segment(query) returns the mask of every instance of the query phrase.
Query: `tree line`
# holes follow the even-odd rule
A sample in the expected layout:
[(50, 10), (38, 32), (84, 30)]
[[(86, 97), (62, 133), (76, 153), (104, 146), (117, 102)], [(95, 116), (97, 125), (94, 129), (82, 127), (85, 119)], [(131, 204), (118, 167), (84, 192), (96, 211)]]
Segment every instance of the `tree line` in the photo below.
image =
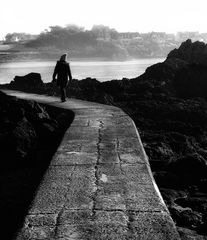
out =
[[(52, 52), (57, 51), (69, 51), (72, 57), (97, 57), (115, 59), (120, 59), (149, 57), (165, 57), (169, 51), (177, 47), (175, 41), (171, 40), (167, 40), (168, 37), (166, 33), (149, 33), (145, 34), (133, 33), (120, 33), (114, 29), (103, 25), (94, 25), (91, 30), (86, 30), (82, 27), (75, 25), (68, 25), (64, 27), (58, 26), (51, 26), (46, 30), (35, 37), (32, 37), (21, 34), (23, 38), (28, 36), (28, 41), (24, 41), (24, 46), (30, 48), (35, 48), (35, 50)], [(7, 40), (17, 36), (14, 34), (9, 34), (6, 38)]]

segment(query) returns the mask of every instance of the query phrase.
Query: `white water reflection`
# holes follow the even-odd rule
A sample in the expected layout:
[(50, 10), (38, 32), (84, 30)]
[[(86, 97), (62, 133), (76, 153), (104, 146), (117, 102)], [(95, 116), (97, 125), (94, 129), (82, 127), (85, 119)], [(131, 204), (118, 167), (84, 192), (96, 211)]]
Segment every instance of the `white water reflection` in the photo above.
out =
[[(71, 61), (70, 64), (73, 78), (81, 80), (87, 77), (95, 78), (100, 81), (105, 81), (114, 79), (131, 78), (136, 77), (144, 73), (147, 67), (156, 63), (161, 62), (165, 59), (155, 58), (153, 59), (140, 59), (128, 61)], [(54, 68), (56, 61), (25, 61), (23, 62), (9, 62), (0, 64), (0, 83), (9, 83), (16, 75), (23, 76), (31, 72), (36, 72), (40, 73), (44, 82), (48, 82), (52, 80), (52, 76)]]

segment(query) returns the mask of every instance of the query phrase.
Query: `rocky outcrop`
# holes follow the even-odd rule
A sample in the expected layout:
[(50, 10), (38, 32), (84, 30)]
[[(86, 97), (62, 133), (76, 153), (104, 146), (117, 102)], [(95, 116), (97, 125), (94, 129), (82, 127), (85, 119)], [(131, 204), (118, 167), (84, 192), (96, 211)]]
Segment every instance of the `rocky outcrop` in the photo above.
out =
[(43, 92), (44, 90), (44, 84), (39, 73), (30, 73), (24, 76), (15, 76), (15, 78), (10, 83), (10, 88), (15, 89), (21, 89), (25, 91), (31, 91), (35, 92), (38, 88), (38, 92)]
[(48, 147), (48, 146), (52, 147), (53, 143), (61, 134), (61, 132), (68, 123), (64, 122), (62, 114), (66, 118), (64, 119), (69, 120), (65, 112), (59, 113), (55, 116), (53, 112), (49, 114), (47, 110), (36, 102), (32, 101), (28, 101), (20, 100), (14, 97), (10, 97), (0, 91), (0, 149), (3, 156), (6, 156), (7, 160), (1, 163), (1, 167), (6, 166), (14, 165), (15, 166), (20, 166), (23, 161), (25, 165), (25, 159), (29, 158), (33, 155), (34, 156), (36, 151), (41, 148)]
[(0, 165), (9, 165), (11, 164), (17, 166), (21, 160), (27, 156), (31, 152), (36, 148), (37, 144), (37, 140), (38, 136), (37, 135), (34, 127), (31, 123), (25, 116), (25, 110), (23, 106), (23, 102), (20, 103), (17, 99), (7, 97), (4, 93), (0, 92), (0, 124), (1, 128), (0, 135), (0, 144), (1, 152), (3, 156), (7, 156), (7, 161), (3, 161)]
[(203, 42), (198, 42), (200, 41), (193, 42), (189, 39), (184, 42), (181, 45), (178, 49), (175, 49), (170, 52), (167, 57), (167, 59), (177, 58), (185, 61), (189, 63), (195, 63), (200, 64), (207, 65), (207, 44), (206, 44)]

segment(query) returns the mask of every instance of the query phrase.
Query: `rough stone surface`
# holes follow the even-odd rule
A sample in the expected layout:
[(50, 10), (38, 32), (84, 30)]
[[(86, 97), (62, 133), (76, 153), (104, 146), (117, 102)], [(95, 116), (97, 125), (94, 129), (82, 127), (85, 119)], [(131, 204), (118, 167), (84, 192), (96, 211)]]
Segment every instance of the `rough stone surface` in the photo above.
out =
[(36, 101), (71, 110), (75, 112), (75, 120), (67, 131), (40, 185), (25, 221), (24, 226), (20, 229), (16, 239), (67, 240), (113, 240), (117, 239), (122, 240), (149, 239), (158, 240), (179, 239), (178, 233), (153, 179), (147, 158), (140, 139), (133, 122), (120, 108), (72, 99), (65, 103), (61, 103), (55, 98), (17, 92), (7, 91), (7, 93), (25, 99), (32, 99)]

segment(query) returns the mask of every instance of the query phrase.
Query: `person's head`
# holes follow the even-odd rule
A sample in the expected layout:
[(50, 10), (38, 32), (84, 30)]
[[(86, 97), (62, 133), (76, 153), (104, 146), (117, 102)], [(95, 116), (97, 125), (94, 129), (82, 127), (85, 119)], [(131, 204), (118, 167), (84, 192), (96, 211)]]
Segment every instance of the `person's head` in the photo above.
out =
[(67, 53), (63, 54), (60, 58), (60, 61), (67, 61)]

